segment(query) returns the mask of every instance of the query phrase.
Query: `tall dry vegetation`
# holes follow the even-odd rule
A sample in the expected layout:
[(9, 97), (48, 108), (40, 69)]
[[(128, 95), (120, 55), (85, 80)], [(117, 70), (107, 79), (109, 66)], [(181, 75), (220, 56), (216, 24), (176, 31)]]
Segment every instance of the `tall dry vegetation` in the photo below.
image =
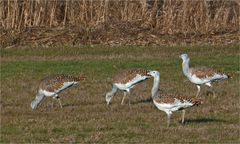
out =
[(90, 27), (99, 25), (103, 23), (128, 21), (129, 22), (140, 22), (141, 26), (165, 33), (172, 34), (181, 33), (185, 34), (190, 33), (196, 33), (200, 34), (211, 33), (215, 33), (234, 32), (238, 31), (239, 26), (239, 2), (236, 0), (220, 0), (216, 1), (206, 0), (130, 0), (121, 0), (119, 1), (109, 0), (36, 0), (4, 0), (0, 2), (0, 27), (7, 29), (21, 30), (27, 27), (55, 27), (59, 26), (64, 27), (72, 25), (77, 26), (85, 26)]

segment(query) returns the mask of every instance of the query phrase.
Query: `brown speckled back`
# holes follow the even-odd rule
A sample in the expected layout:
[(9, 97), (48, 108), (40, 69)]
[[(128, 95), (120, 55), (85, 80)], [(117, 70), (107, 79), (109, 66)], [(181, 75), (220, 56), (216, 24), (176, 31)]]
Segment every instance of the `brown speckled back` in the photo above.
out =
[(193, 76), (195, 74), (197, 77), (202, 78), (211, 77), (216, 73), (222, 74), (221, 73), (221, 72), (216, 71), (213, 69), (205, 67), (197, 67), (193, 68), (190, 68), (189, 71)]
[(181, 101), (181, 102), (186, 101), (187, 101), (193, 104), (193, 106), (196, 105), (198, 105), (202, 103), (202, 99), (197, 97), (191, 97), (185, 96), (173, 95), (169, 94), (171, 95), (162, 95), (154, 98), (155, 101), (159, 103), (167, 103), (171, 104), (169, 103), (174, 103), (175, 99), (177, 99)]
[(122, 83), (124, 84), (135, 78), (138, 74), (144, 76), (149, 76), (147, 73), (150, 71), (143, 69), (129, 69), (131, 70), (126, 70), (119, 73), (113, 77), (113, 83)]
[(64, 82), (77, 82), (81, 80), (83, 80), (86, 78), (82, 76), (76, 77), (68, 75), (60, 74), (59, 75), (51, 76), (45, 78), (41, 81), (39, 85), (39, 89), (46, 90), (50, 92), (53, 92), (61, 88), (62, 87)]

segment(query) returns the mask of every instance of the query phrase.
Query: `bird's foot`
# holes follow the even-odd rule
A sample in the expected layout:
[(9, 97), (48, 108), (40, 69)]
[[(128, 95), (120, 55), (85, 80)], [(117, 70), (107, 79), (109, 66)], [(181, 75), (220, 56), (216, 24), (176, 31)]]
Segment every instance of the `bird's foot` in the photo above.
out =
[(184, 125), (185, 125), (186, 122), (181, 120), (181, 124)]

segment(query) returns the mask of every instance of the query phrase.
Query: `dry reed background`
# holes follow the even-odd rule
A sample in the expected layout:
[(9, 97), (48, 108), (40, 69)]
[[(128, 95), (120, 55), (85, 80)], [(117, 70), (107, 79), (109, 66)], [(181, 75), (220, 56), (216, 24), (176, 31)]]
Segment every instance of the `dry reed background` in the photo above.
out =
[(125, 22), (137, 24), (140, 27), (145, 30), (150, 30), (159, 34), (167, 34), (174, 35), (178, 34), (187, 35), (209, 35), (214, 34), (221, 35), (227, 33), (237, 33), (239, 30), (239, 7), (240, 3), (236, 0), (221, 0), (217, 1), (207, 0), (138, 0), (140, 1), (132, 0), (121, 0), (119, 1), (107, 0), (30, 0), (4, 0), (0, 2), (0, 23), (1, 31), (8, 30), (23, 31), (27, 28), (38, 27), (48, 27), (54, 28), (59, 27), (64, 28), (68, 28), (72, 26), (88, 28), (95, 28), (112, 23), (120, 23)]

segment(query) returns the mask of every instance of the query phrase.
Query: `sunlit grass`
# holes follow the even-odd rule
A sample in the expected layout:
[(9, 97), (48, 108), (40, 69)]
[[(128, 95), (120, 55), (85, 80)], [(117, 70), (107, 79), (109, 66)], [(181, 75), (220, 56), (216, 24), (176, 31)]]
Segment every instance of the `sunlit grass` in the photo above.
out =
[[(229, 142), (236, 143), (240, 142), (239, 136), (239, 60), (238, 49), (234, 46), (230, 46), (212, 47), (208, 46), (200, 47), (132, 47), (105, 47), (101, 46), (87, 47), (76, 48), (45, 48), (1, 49), (1, 93), (1, 143), (13, 142), (16, 143), (58, 143), (63, 142), (67, 143), (71, 142), (108, 143), (158, 143), (162, 142), (167, 143), (184, 143), (189, 142), (198, 143), (227, 143)], [(122, 92), (118, 92), (113, 99), (112, 105), (107, 108), (104, 98), (106, 92), (110, 90), (111, 86), (109, 79), (119, 70), (131, 68), (138, 68), (155, 69), (161, 72), (161, 89), (166, 93), (174, 92), (179, 94), (193, 96), (196, 92), (196, 87), (186, 80), (181, 71), (181, 60), (178, 55), (184, 52), (188, 52), (191, 57), (191, 66), (201, 65), (210, 67), (233, 74), (233, 79), (214, 84), (218, 97), (215, 99), (207, 95), (208, 87), (204, 87), (202, 94), (204, 100), (204, 104), (187, 110), (186, 115), (186, 125), (182, 126), (179, 122), (181, 116), (181, 112), (174, 113), (170, 128), (166, 128), (166, 114), (156, 109), (152, 103), (143, 102), (149, 97), (152, 84), (152, 79), (144, 82), (134, 88), (131, 95), (133, 103), (130, 110), (127, 104), (123, 106), (120, 103), (122, 96)], [(41, 79), (46, 76), (61, 73), (76, 75), (83, 73), (87, 76), (86, 80), (60, 94), (64, 108), (60, 109), (57, 102), (54, 103), (54, 109), (50, 106), (53, 100), (46, 97), (36, 110), (31, 110), (30, 103), (35, 96), (38, 84)], [(78, 57), (71, 60), (71, 56)], [(38, 58), (34, 61), (35, 56)]]

